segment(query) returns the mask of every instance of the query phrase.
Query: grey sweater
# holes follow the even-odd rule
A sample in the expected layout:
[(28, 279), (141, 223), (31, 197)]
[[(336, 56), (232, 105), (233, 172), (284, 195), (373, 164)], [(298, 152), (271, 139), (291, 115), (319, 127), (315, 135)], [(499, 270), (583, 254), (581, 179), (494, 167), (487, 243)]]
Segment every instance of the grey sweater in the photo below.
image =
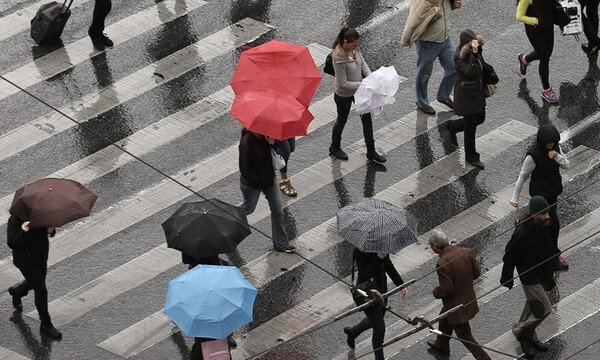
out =
[(354, 59), (349, 58), (341, 44), (332, 50), (333, 65), (335, 72), (334, 91), (338, 96), (347, 97), (353, 96), (360, 85), (364, 77), (368, 76), (371, 72), (362, 54), (358, 48), (354, 50)]

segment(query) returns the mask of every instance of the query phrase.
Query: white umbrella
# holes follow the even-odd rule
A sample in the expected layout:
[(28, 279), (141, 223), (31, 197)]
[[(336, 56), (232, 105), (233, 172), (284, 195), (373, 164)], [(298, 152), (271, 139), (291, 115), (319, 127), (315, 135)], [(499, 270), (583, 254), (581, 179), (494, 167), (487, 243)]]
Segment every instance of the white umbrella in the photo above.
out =
[(395, 95), (399, 87), (399, 76), (393, 65), (388, 67), (381, 67), (362, 80), (361, 84), (354, 95), (355, 101), (355, 111), (359, 114), (363, 114), (371, 112), (374, 115), (379, 115), (384, 105), (395, 103)]

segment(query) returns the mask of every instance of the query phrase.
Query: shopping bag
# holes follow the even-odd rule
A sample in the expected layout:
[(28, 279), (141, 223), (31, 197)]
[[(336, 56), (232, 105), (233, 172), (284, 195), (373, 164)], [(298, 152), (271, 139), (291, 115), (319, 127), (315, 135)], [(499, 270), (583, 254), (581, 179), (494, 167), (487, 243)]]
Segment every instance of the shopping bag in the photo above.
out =
[(563, 28), (563, 35), (577, 35), (583, 32), (582, 15), (581, 7), (578, 1), (574, 0), (570, 1), (564, 0), (559, 3), (563, 8), (571, 20), (572, 21)]
[(227, 340), (226, 339), (222, 340), (213, 340), (202, 343), (202, 353), (204, 360), (231, 360), (231, 357)]

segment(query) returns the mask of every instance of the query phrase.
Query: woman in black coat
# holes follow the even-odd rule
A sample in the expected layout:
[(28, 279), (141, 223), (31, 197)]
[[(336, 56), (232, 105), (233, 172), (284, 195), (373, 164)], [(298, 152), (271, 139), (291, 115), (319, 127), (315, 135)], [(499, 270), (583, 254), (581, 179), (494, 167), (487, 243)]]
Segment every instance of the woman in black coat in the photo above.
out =
[(27, 295), (30, 290), (34, 290), (35, 296), (35, 303), (41, 322), (40, 331), (44, 334), (56, 339), (62, 339), (62, 333), (54, 327), (51, 321), (48, 309), (48, 295), (45, 280), (47, 272), (47, 264), (49, 249), (49, 237), (53, 237), (56, 233), (55, 228), (51, 227), (45, 228), (29, 228), (29, 221), (24, 221), (13, 215), (9, 217), (7, 228), (7, 242), (12, 251), (14, 265), (20, 270), (25, 280), (19, 284), (12, 286), (7, 290), (12, 297), (13, 305), (18, 311), (22, 310), (22, 305), (21, 298)]
[(446, 126), (450, 133), (452, 142), (457, 145), (456, 133), (464, 130), (465, 160), (472, 165), (484, 169), (484, 165), (480, 160), (479, 154), (476, 150), (475, 141), (476, 128), (485, 121), (486, 95), (485, 91), (486, 85), (483, 80), (484, 60), (482, 54), (483, 37), (468, 29), (462, 32), (460, 36), (460, 44), (456, 49), (454, 57), (456, 72), (456, 76), (454, 88), (454, 113), (464, 117), (460, 119), (448, 121)]
[[(356, 264), (358, 271), (356, 284), (360, 284), (370, 280), (374, 281), (377, 290), (382, 294), (388, 291), (386, 273), (389, 275), (395, 285), (399, 286), (405, 283), (391, 261), (388, 254), (380, 253), (370, 253), (362, 252), (356, 248), (353, 250), (353, 260)], [(384, 316), (386, 308), (381, 305), (375, 305), (364, 310), (366, 317), (353, 327), (345, 327), (344, 332), (347, 336), (347, 343), (351, 348), (355, 348), (355, 338), (368, 329), (373, 328), (372, 344), (376, 360), (383, 360), (384, 358), (382, 346), (385, 334), (385, 329)], [(357, 306), (361, 305), (365, 301), (359, 296), (355, 296), (354, 299)], [(402, 289), (403, 297), (407, 295), (407, 289)]]

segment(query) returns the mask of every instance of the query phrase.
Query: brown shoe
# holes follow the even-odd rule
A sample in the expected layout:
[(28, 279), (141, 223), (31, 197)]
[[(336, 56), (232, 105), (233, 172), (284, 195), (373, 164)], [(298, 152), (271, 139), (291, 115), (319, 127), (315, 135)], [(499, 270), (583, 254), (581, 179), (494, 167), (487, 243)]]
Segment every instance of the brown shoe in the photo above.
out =
[(432, 108), (434, 107), (428, 106), (426, 107), (418, 107), (418, 109), (422, 111), (424, 113), (430, 115), (435, 115), (436, 113), (435, 109)]
[(431, 349), (441, 354), (449, 354), (450, 352), (449, 348), (445, 348), (439, 347), (435, 341), (429, 340), (427, 343)]

